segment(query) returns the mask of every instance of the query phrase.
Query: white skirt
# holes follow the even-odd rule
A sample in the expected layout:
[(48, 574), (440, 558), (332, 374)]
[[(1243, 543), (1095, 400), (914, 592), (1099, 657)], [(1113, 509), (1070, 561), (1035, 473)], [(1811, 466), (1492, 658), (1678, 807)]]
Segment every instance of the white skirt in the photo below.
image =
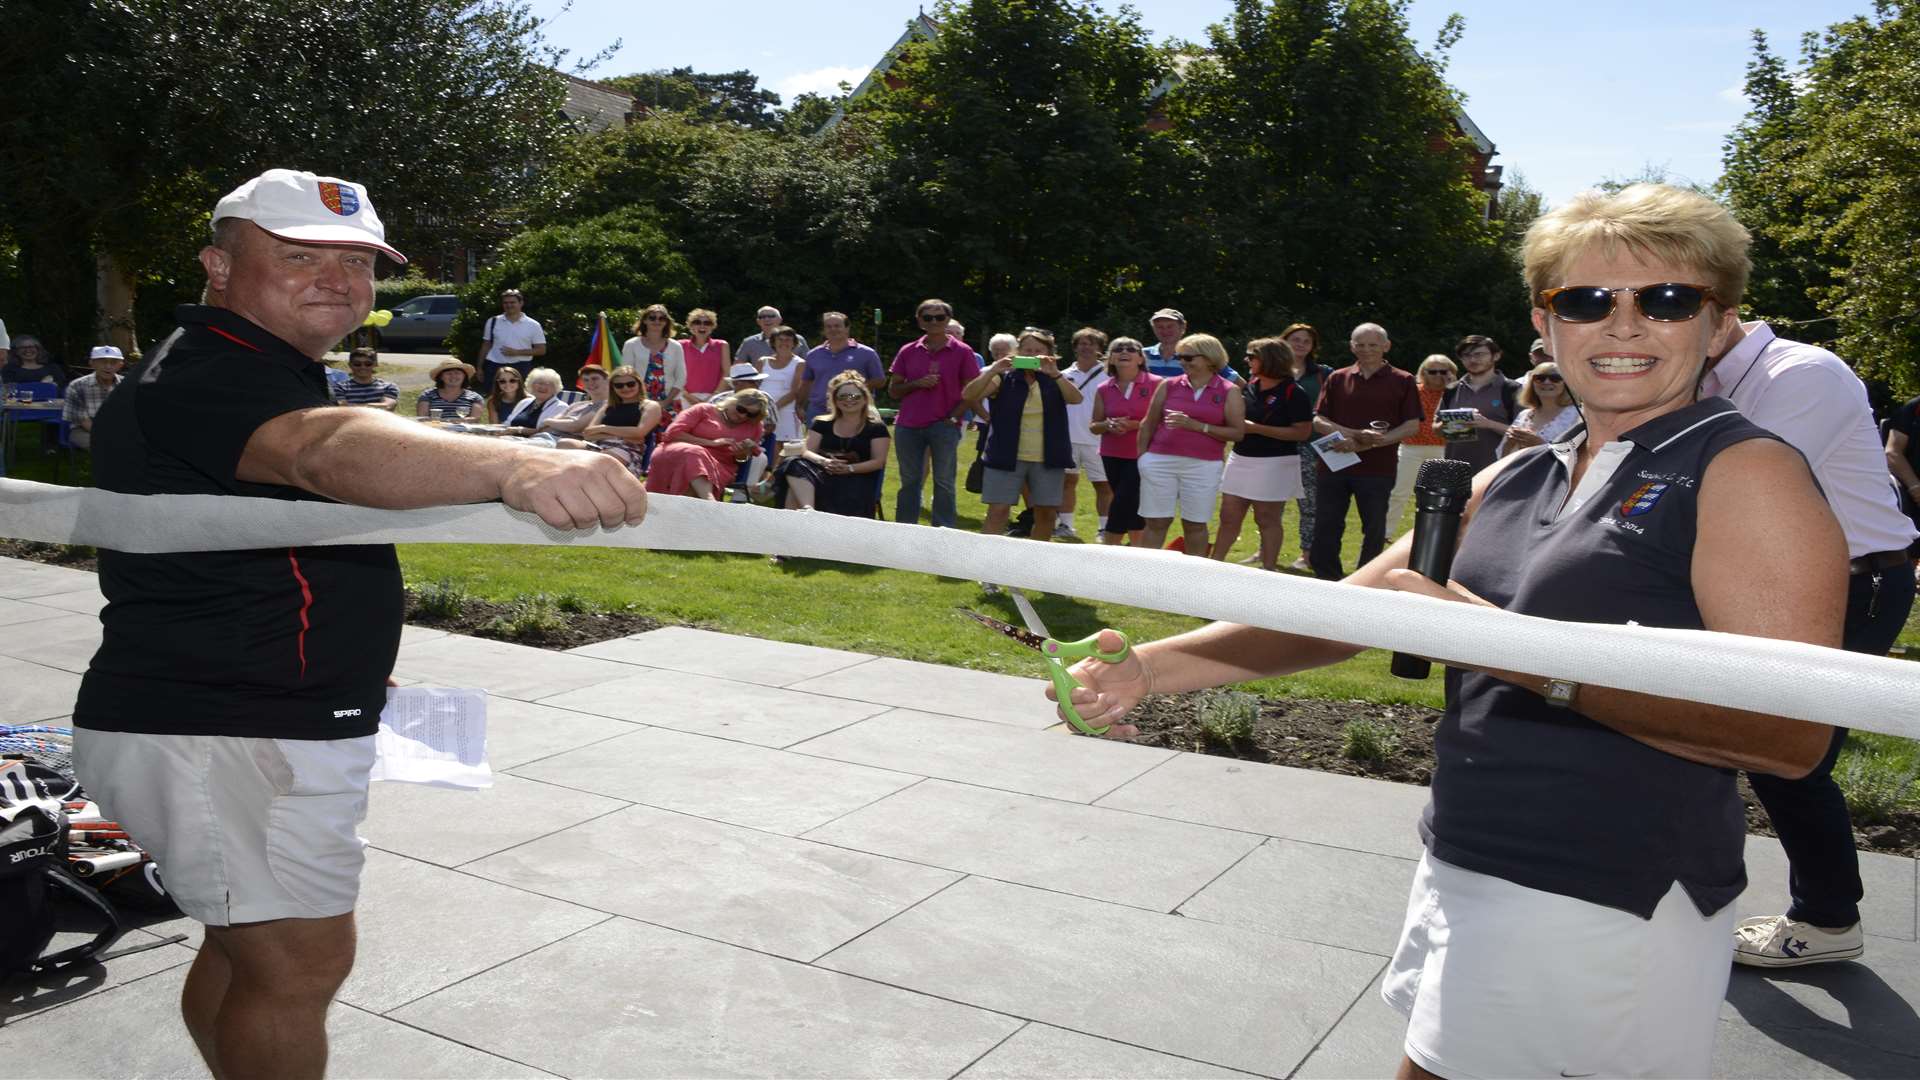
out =
[(1219, 487), (1222, 494), (1235, 496), (1255, 502), (1283, 502), (1302, 498), (1304, 488), (1298, 456), (1254, 457), (1235, 454), (1229, 458)]

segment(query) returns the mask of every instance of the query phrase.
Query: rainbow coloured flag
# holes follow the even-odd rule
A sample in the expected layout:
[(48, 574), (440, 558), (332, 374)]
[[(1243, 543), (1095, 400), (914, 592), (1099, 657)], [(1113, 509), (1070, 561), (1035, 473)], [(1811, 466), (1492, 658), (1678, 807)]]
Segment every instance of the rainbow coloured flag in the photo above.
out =
[(595, 329), (587, 350), (583, 364), (597, 364), (610, 374), (619, 363), (620, 357), (614, 346), (609, 330), (605, 313), (601, 311), (598, 315)]

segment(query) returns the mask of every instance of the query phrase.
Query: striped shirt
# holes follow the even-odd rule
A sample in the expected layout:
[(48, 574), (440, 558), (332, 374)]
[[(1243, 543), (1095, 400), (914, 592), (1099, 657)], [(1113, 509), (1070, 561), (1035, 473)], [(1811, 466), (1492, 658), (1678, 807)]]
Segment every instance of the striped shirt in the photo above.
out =
[(397, 400), (399, 393), (397, 385), (391, 381), (376, 378), (365, 384), (352, 379), (332, 385), (335, 404), (360, 405), (379, 404), (387, 400)]

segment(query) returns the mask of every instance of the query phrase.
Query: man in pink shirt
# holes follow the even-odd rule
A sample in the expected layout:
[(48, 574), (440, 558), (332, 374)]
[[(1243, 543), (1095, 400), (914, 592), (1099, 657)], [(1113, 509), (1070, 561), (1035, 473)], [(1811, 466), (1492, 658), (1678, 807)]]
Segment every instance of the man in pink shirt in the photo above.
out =
[(969, 347), (948, 332), (952, 319), (952, 306), (939, 299), (923, 300), (915, 314), (924, 336), (900, 348), (890, 368), (888, 391), (900, 404), (892, 432), (900, 476), (894, 520), (905, 523), (918, 523), (928, 451), (932, 454), (933, 495), (931, 521), (935, 527), (954, 527), (957, 522), (956, 490), (957, 450), (961, 435), (960, 417), (965, 410), (962, 388), (980, 373), (979, 357)]
[[(1747, 419), (1781, 437), (1804, 455), (1846, 536), (1851, 564), (1843, 648), (1883, 656), (1903, 627), (1914, 601), (1915, 583), (1907, 551), (1917, 532), (1900, 508), (1864, 385), (1843, 360), (1823, 348), (1778, 338), (1765, 322), (1750, 322), (1703, 377), (1699, 396), (1728, 398)], [(1749, 966), (1782, 967), (1856, 958), (1864, 948), (1858, 905), (1863, 889), (1847, 805), (1831, 773), (1848, 731), (1837, 727), (1827, 756), (1812, 772), (1797, 781), (1749, 772), (1750, 783), (1769, 816), (1789, 859), (1791, 903), (1785, 915), (1746, 918), (1735, 929), (1735, 961)]]

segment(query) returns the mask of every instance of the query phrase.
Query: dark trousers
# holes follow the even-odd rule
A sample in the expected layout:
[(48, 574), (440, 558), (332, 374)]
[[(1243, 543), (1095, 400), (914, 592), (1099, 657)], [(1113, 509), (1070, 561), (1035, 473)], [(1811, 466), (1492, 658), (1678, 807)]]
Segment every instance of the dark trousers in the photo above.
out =
[(1144, 519), (1138, 513), (1140, 482), (1137, 459), (1101, 455), (1112, 494), (1105, 532), (1113, 534), (1125, 534), (1145, 527)]
[(1359, 562), (1363, 565), (1378, 555), (1386, 545), (1388, 505), (1396, 476), (1352, 476), (1351, 470), (1336, 472), (1320, 467), (1317, 473), (1315, 524), (1308, 560), (1317, 578), (1337, 581), (1343, 577), (1340, 557), (1350, 500), (1357, 508), (1361, 519), (1363, 535)]
[[(1756, 773), (1747, 774), (1753, 790), (1765, 809), (1789, 859), (1791, 904), (1787, 913), (1791, 919), (1823, 927), (1847, 927), (1859, 921), (1858, 902), (1864, 894), (1846, 799), (1830, 774), (1849, 732), (1837, 727), (1827, 755), (1808, 776), (1794, 780)], [(1855, 574), (1850, 577), (1843, 647), (1849, 651), (1883, 656), (1899, 635), (1914, 602), (1915, 586), (1911, 565), (1898, 565), (1880, 572)]]

